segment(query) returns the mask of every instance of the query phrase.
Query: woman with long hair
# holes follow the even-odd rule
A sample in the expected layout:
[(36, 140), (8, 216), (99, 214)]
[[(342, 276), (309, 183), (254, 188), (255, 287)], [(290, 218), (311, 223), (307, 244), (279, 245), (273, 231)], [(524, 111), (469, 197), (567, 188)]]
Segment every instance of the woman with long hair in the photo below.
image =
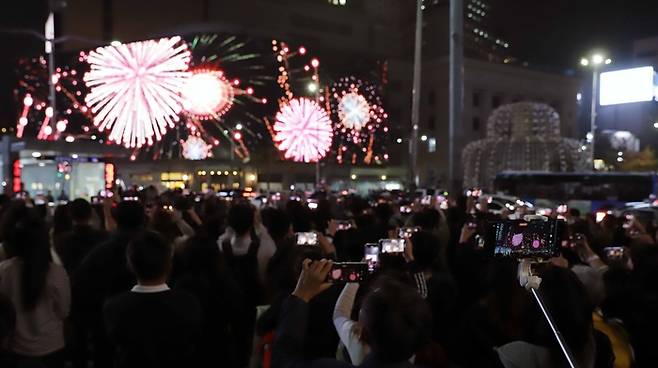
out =
[(64, 321), (70, 310), (70, 286), (68, 277), (64, 268), (52, 262), (49, 250), (49, 235), (46, 225), (33, 209), (26, 207), (24, 203), (18, 202), (13, 205), (4, 216), (0, 230), (4, 239), (9, 258), (0, 263), (0, 292), (6, 295), (12, 300), (17, 313), (15, 334), (10, 342), (10, 350), (19, 355), (40, 358), (47, 367), (63, 367), (62, 352), (65, 346), (64, 337)]

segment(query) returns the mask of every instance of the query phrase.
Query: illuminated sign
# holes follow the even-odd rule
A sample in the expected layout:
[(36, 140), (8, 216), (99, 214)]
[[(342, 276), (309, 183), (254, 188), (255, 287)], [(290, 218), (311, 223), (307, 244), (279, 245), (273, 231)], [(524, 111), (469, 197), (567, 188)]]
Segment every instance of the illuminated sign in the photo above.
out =
[(107, 189), (111, 189), (114, 183), (115, 177), (115, 169), (114, 164), (110, 163), (106, 163), (104, 167), (104, 174), (105, 188)]
[(600, 106), (638, 102), (652, 101), (655, 95), (654, 78), (654, 70), (652, 66), (642, 67), (608, 72), (600, 73)]
[(13, 175), (12, 188), (14, 193), (20, 192), (22, 189), (21, 180), (22, 168), (20, 160), (15, 160), (13, 164)]

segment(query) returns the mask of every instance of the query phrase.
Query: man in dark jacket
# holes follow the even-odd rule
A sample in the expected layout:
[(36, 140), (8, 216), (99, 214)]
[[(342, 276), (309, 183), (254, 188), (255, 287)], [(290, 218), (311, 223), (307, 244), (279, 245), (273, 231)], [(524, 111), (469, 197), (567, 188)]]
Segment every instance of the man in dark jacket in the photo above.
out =
[(104, 315), (108, 335), (116, 347), (115, 360), (115, 367), (194, 367), (199, 366), (197, 350), (202, 329), (202, 309), (195, 296), (179, 290), (170, 290), (166, 283), (171, 268), (173, 251), (170, 244), (158, 233), (148, 231), (139, 235), (128, 245), (127, 256), (130, 269), (137, 279), (137, 284), (131, 290), (120, 294), (109, 300), (104, 306)]
[[(65, 232), (54, 238), (54, 247), (67, 273), (73, 277), (85, 256), (101, 243), (107, 239), (108, 235), (105, 231), (93, 228), (91, 224), (93, 209), (90, 203), (84, 199), (80, 198), (69, 203), (68, 207), (73, 223), (73, 230)], [(87, 340), (89, 332), (89, 327), (80, 311), (76, 310), (77, 305), (74, 304), (70, 317), (73, 325), (73, 329), (67, 340), (67, 348), (71, 349), (74, 368), (87, 367), (88, 354), (87, 347)]]
[(135, 277), (129, 272), (126, 262), (126, 245), (146, 226), (144, 207), (136, 201), (123, 201), (114, 209), (113, 216), (117, 224), (117, 231), (105, 242), (95, 247), (85, 258), (72, 277), (72, 293), (73, 311), (80, 316), (74, 317), (76, 321), (82, 320), (92, 331), (92, 342), (94, 346), (94, 367), (107, 368), (112, 366), (111, 358), (112, 352), (105, 330), (102, 317), (102, 308), (106, 300), (119, 293), (129, 290), (135, 283)]
[[(361, 311), (362, 338), (371, 351), (359, 367), (377, 367), (400, 368), (413, 366), (408, 360), (431, 339), (431, 313), (429, 307), (415, 289), (390, 281), (375, 289), (364, 300)], [(283, 307), (273, 350), (272, 368), (333, 367), (352, 367), (349, 364), (331, 359), (304, 360), (302, 356), (303, 341), (314, 336), (305, 336), (309, 310), (308, 303), (317, 295), (331, 286), (326, 281), (333, 262), (325, 260), (313, 262), (306, 259), (296, 288)]]

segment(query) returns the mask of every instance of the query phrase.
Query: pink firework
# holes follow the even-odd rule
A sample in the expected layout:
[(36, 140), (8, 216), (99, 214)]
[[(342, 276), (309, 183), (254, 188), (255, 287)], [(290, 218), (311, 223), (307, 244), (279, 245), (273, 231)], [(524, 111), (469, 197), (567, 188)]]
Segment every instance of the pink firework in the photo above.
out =
[(140, 147), (146, 144), (151, 145), (154, 140), (160, 140), (168, 128), (172, 128), (178, 120), (178, 115), (182, 109), (181, 91), (189, 77), (188, 68), (190, 56), (186, 43), (175, 37), (103, 47), (89, 53), (87, 61), (90, 65), (90, 72), (85, 74), (84, 80), (90, 92), (84, 100), (94, 115), (94, 124), (101, 131), (110, 130), (109, 139), (127, 147)]
[(323, 158), (331, 148), (333, 133), (330, 119), (326, 111), (320, 107), (317, 103), (305, 98), (297, 98), (282, 106), (276, 117), (276, 122), (273, 127), (276, 133), (274, 138), (279, 150), (284, 151), (285, 158), (300, 162), (316, 162)]

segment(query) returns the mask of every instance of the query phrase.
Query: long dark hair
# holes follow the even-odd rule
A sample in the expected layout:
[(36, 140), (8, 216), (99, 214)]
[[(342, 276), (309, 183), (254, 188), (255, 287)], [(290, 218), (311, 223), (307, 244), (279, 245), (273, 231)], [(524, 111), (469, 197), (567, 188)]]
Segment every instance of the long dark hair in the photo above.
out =
[(30, 310), (35, 308), (43, 294), (45, 287), (47, 275), (50, 266), (51, 258), (49, 250), (49, 238), (46, 225), (34, 210), (25, 206), (23, 202), (15, 202), (5, 215), (2, 222), (2, 233), (6, 243), (8, 256), (17, 257), (22, 260), (21, 271), (21, 289), (23, 308)]

